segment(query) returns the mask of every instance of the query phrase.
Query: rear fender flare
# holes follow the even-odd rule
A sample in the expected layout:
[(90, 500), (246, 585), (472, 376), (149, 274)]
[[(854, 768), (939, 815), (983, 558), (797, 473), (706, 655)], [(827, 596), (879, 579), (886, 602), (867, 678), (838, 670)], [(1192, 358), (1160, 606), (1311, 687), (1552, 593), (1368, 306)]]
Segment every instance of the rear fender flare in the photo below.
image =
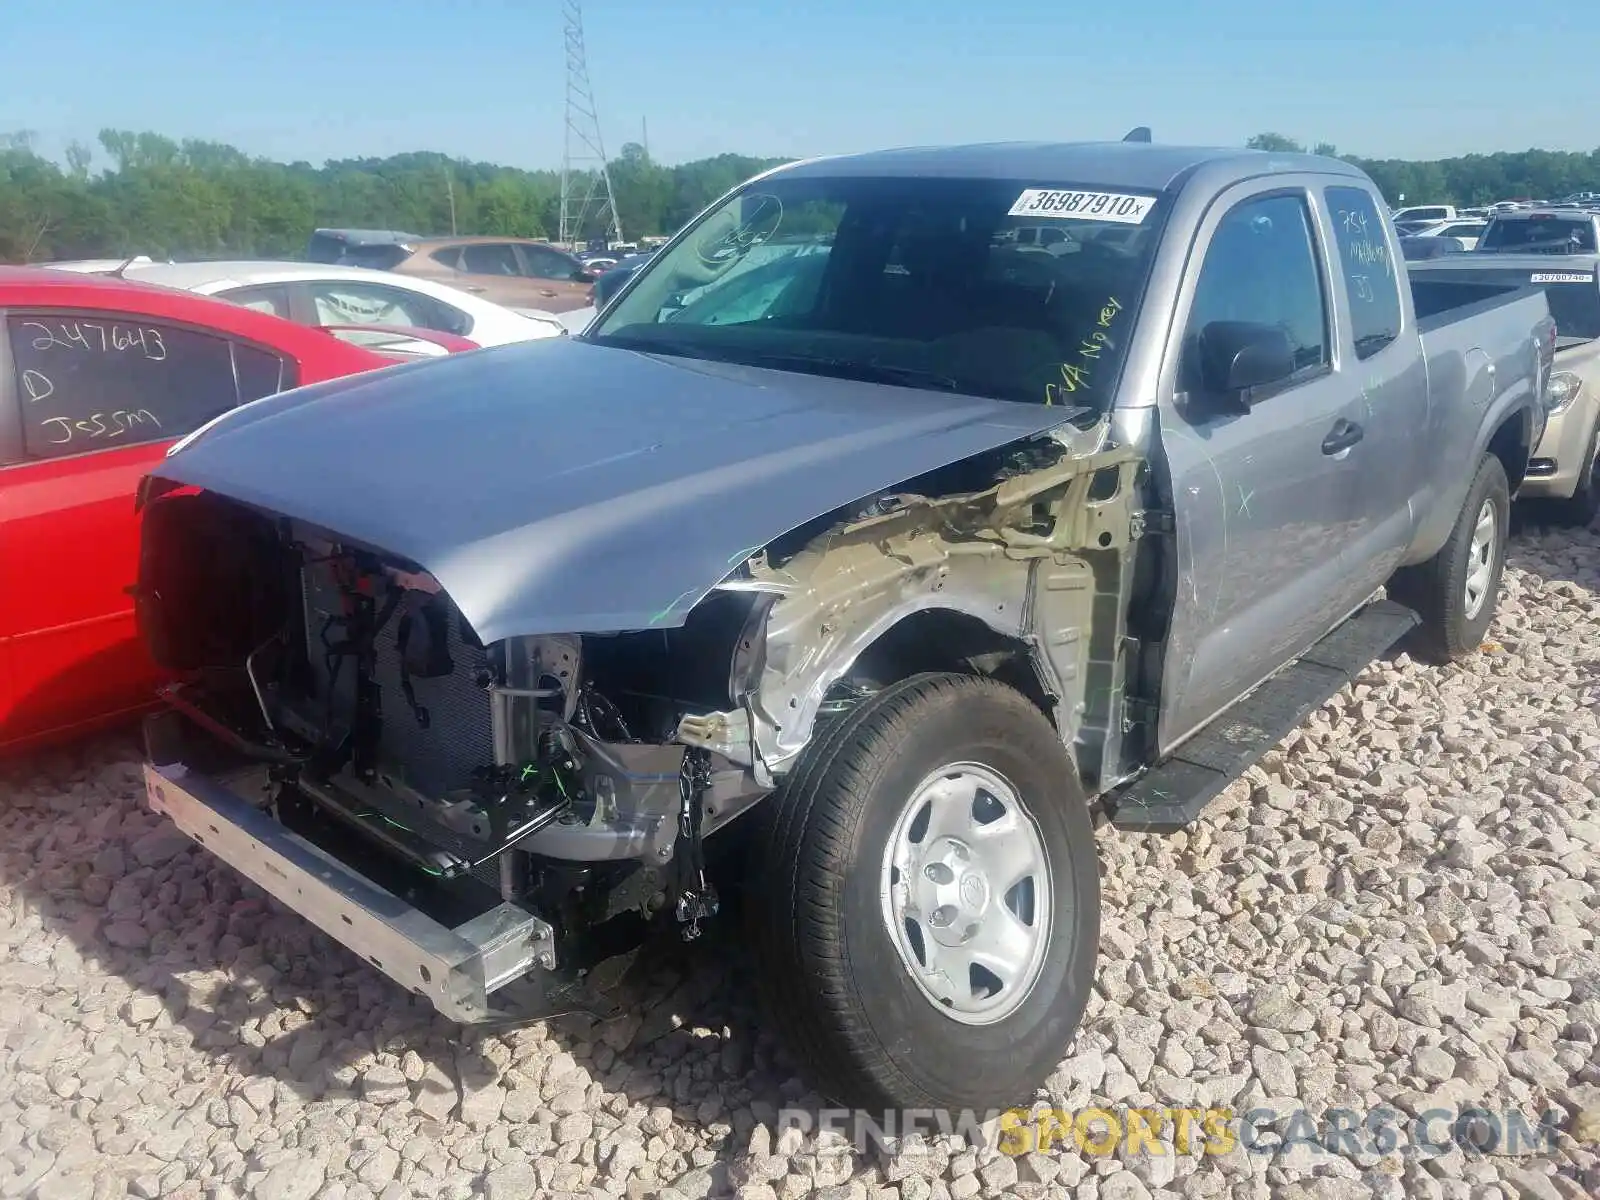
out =
[(1504, 465), (1514, 498), (1518, 486), (1525, 476), (1541, 421), (1534, 398), (1525, 390), (1507, 390), (1490, 409), (1490, 417), (1482, 423), (1468, 464), (1440, 491), (1438, 503), (1425, 516), (1411, 553), (1405, 561), (1413, 565), (1433, 558), (1448, 539), (1482, 456), (1486, 453), (1494, 454)]

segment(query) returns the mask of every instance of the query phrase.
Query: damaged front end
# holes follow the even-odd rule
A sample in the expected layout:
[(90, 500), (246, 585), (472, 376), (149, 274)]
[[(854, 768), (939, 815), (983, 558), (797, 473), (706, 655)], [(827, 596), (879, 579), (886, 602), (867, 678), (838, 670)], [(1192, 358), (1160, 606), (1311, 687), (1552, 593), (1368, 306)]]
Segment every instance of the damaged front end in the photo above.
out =
[(738, 703), (728, 711), (686, 715), (677, 726), (676, 738), (749, 768), (757, 781), (769, 786), (788, 771), (809, 743), (818, 720), (848, 708), (876, 688), (920, 670), (960, 669), (999, 675), (1045, 707), (1090, 778), (1116, 776), (1123, 762), (1123, 687), (1133, 668), (1126, 619), (1138, 561), (1131, 551), (1142, 533), (1144, 457), (1136, 448), (1111, 441), (1109, 420), (1084, 431), (1067, 428), (884, 493), (824, 524), (754, 553), (716, 592), (755, 595), (733, 664), (730, 688)]
[(584, 971), (634, 945), (649, 922), (674, 920), (689, 937), (717, 910), (705, 843), (783, 782), (821, 723), (885, 684), (921, 670), (972, 670), (997, 675), (1039, 700), (1090, 774), (1111, 775), (1122, 760), (1123, 692), (1143, 459), (1133, 447), (1113, 445), (1108, 422), (1027, 439), (939, 470), (815, 520), (747, 553), (675, 626), (624, 632), (516, 635), (485, 644), (426, 566), (201, 488), (160, 484), (147, 499), (137, 605), (142, 632), (158, 661), (176, 677), (147, 733), (150, 802), (206, 847), (454, 1020), (472, 1023), (608, 1004), (581, 983)]
[[(718, 824), (761, 796), (744, 769), (658, 734), (673, 721), (677, 702), (644, 693), (613, 703), (601, 685), (643, 655), (661, 661), (697, 624), (647, 637), (651, 647), (573, 636), (512, 637), (485, 646), (433, 578), (419, 567), (203, 490), (178, 487), (147, 501), (136, 603), (142, 633), (156, 658), (176, 679), (163, 692), (169, 709), (146, 722), (150, 802), (201, 843), (455, 1020), (472, 1023), (549, 1010), (546, 1002), (606, 1007), (574, 985), (581, 972), (637, 938), (637, 925), (673, 904), (690, 933), (715, 909), (700, 853), (706, 813)], [(518, 994), (515, 1006), (496, 1001), (503, 988), (533, 974), (543, 979), (545, 997)]]

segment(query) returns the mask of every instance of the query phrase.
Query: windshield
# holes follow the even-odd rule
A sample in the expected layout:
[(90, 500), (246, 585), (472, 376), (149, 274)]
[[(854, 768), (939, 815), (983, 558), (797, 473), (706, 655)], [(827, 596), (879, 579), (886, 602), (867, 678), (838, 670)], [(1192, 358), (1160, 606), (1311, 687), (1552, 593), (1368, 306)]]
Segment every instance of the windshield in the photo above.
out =
[(759, 181), (708, 213), (671, 248), (659, 254), (583, 339), (604, 345), (972, 394), (1019, 402), (1109, 408), (1165, 212), (1157, 197), (1013, 180), (843, 177), (778, 177)]
[(1575, 253), (1593, 253), (1597, 250), (1594, 219), (1590, 217), (1567, 217), (1540, 214), (1523, 218), (1498, 219), (1491, 222), (1478, 247), (1484, 251)]

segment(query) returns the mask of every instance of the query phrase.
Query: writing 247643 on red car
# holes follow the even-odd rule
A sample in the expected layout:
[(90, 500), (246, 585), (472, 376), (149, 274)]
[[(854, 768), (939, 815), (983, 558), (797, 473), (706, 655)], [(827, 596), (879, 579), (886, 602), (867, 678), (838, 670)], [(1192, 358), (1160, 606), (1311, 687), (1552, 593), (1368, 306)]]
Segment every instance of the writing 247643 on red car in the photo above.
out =
[(138, 482), (171, 443), (227, 409), (292, 387), (394, 364), (397, 358), (344, 342), (326, 332), (190, 293), (68, 273), (0, 266), (0, 751), (14, 751), (114, 721), (147, 703), (158, 678), (136, 636), (129, 588), (137, 574), (138, 527), (134, 499)]

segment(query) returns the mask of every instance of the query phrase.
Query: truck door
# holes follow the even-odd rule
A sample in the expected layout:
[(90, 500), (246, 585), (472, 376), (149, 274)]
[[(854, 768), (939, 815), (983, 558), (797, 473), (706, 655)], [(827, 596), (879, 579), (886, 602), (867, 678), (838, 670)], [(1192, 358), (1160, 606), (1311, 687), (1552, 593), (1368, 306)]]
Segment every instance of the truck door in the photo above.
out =
[[(1160, 433), (1175, 503), (1180, 580), (1165, 660), (1158, 749), (1165, 751), (1322, 636), (1362, 599), (1350, 581), (1344, 549), (1357, 511), (1346, 470), (1354, 389), (1335, 369), (1335, 313), (1326, 239), (1310, 189), (1282, 176), (1224, 191), (1200, 221), (1164, 359), (1158, 402)], [(1228, 397), (1209, 394), (1198, 362), (1209, 326), (1217, 337), (1218, 323), (1245, 322), (1283, 330), (1293, 357), (1293, 372), (1280, 383), (1250, 390), (1247, 405), (1230, 405)]]
[(1428, 377), (1410, 304), (1408, 282), (1391, 246), (1374, 196), (1364, 187), (1346, 184), (1328, 186), (1323, 193), (1336, 294), (1344, 293), (1340, 311), (1350, 314), (1339, 331), (1338, 368), (1354, 401), (1346, 415), (1362, 429), (1363, 437), (1342, 459), (1347, 489), (1356, 504), (1344, 549), (1352, 588), (1366, 596), (1387, 581), (1412, 543), (1416, 518), (1411, 501), (1420, 480), (1430, 478), (1435, 447), (1428, 439)]

